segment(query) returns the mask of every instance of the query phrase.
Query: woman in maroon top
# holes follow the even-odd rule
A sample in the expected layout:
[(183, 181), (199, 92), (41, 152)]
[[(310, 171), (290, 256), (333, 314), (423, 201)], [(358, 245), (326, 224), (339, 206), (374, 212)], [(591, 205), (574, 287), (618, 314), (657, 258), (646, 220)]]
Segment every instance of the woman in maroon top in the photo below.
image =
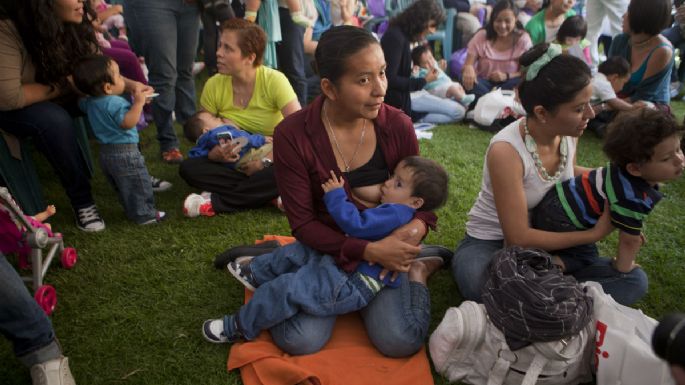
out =
[[(433, 213), (417, 213), (416, 218), (386, 238), (373, 242), (346, 236), (336, 225), (326, 210), (321, 184), (329, 178), (331, 169), (346, 180), (344, 188), (349, 198), (360, 210), (380, 204), (380, 186), (403, 157), (418, 154), (418, 145), (410, 118), (400, 111), (383, 103), (387, 85), (384, 56), (380, 45), (369, 32), (355, 27), (343, 26), (333, 28), (322, 35), (315, 54), (315, 65), (321, 80), (322, 94), (306, 108), (284, 119), (274, 131), (274, 162), (277, 184), (293, 234), (303, 244), (334, 257), (338, 265), (347, 271), (353, 271), (361, 259), (377, 263), (392, 271), (408, 275), (397, 289), (384, 288), (361, 313), (371, 340), (383, 354), (394, 357), (413, 355), (423, 345), (430, 323), (430, 299), (425, 280), (438, 266), (415, 260), (420, 250), (417, 245), (437, 220)], [(271, 334), (277, 345), (290, 354), (306, 354), (318, 351), (329, 340), (336, 317), (321, 318), (302, 313), (271, 329)]]

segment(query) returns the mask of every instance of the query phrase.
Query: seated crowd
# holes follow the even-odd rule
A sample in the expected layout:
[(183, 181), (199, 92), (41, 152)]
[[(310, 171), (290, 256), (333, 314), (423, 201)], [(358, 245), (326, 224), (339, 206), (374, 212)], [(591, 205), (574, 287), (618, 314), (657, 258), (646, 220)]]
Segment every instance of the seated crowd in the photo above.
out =
[[(670, 112), (674, 62), (674, 45), (683, 42), (679, 32), (685, 8), (679, 7), (672, 28), (670, 0), (618, 1), (621, 9), (576, 6), (575, 0), (495, 1), (416, 0), (392, 16), (383, 32), (364, 25), (368, 18), (356, 0), (279, 1), (277, 9), (259, 1), (208, 1), (125, 0), (112, 5), (103, 0), (20, 1), (0, 6), (0, 129), (21, 139), (29, 137), (53, 168), (71, 204), (78, 228), (90, 232), (105, 231), (76, 138), (75, 118), (85, 115), (98, 145), (99, 163), (130, 222), (145, 225), (159, 224), (167, 215), (156, 208), (154, 194), (171, 188), (171, 183), (151, 177), (139, 148), (138, 130), (155, 123), (161, 162), (177, 164), (181, 179), (198, 191), (181, 202), (186, 217), (212, 216), (275, 205), (284, 211), (296, 242), (260, 256), (229, 262), (227, 269), (255, 294), (249, 303), (201, 326), (204, 337), (215, 344), (254, 339), (262, 330), (269, 330), (275, 344), (290, 355), (315, 354), (329, 341), (337, 316), (359, 309), (367, 334), (378, 351), (391, 358), (412, 356), (425, 345), (431, 321), (428, 279), (441, 267), (449, 268), (463, 298), (481, 303), (487, 268), (496, 253), (508, 245), (551, 252), (555, 268), (580, 282), (595, 281), (620, 304), (633, 305), (647, 293), (648, 275), (636, 261), (642, 242), (643, 221), (662, 198), (658, 185), (679, 178), (685, 166), (681, 145), (683, 131)], [(439, 221), (435, 209), (449, 204), (446, 171), (435, 161), (420, 157), (414, 123), (459, 123), (492, 88), (515, 90), (525, 115), (495, 134), (486, 150), (480, 192), (469, 211), (465, 234), (451, 259), (422, 254), (421, 242)], [(30, 368), (35, 383), (74, 384), (48, 319), (37, 308), (10, 265), (0, 257), (0, 290), (19, 293), (0, 305), (0, 331), (10, 339), (20, 360)], [(455, 7), (463, 14), (454, 25), (463, 42), (461, 60), (449, 52), (440, 54), (426, 39), (446, 22), (445, 7)], [(589, 168), (577, 163), (578, 139), (588, 127), (604, 138), (605, 167)], [(202, 19), (205, 67), (210, 76), (196, 100), (193, 70)], [(600, 256), (595, 244), (618, 227), (618, 244), (614, 259)], [(607, 58), (600, 63), (598, 45), (601, 20), (608, 16), (611, 42), (603, 45)], [(179, 122), (194, 147), (184, 158), (173, 122)], [(671, 359), (655, 341), (656, 353), (674, 363), (674, 377), (685, 377), (681, 361)], [(19, 314), (28, 326), (19, 328), (3, 314)], [(461, 61), (458, 73), (445, 73), (449, 59)]]

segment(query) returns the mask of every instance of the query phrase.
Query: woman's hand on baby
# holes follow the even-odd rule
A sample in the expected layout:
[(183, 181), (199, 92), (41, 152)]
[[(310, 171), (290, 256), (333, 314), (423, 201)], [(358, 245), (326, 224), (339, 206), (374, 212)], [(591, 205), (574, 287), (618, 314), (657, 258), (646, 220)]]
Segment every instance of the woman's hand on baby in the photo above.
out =
[(608, 235), (615, 229), (611, 221), (611, 216), (609, 207), (608, 202), (605, 202), (604, 209), (602, 214), (598, 220), (595, 225), (590, 231), (594, 231), (594, 238), (596, 242), (604, 238)]
[(463, 67), (462, 76), (462, 83), (463, 87), (467, 90), (471, 90), (473, 88), (476, 79), (475, 70), (472, 65), (467, 65)]
[(214, 162), (225, 163), (231, 163), (239, 161), (239, 154), (234, 153), (235, 145), (231, 143), (226, 143), (228, 144), (214, 146), (208, 154), (208, 158)]
[(321, 185), (325, 193), (336, 189), (341, 188), (344, 186), (344, 180), (342, 177), (338, 178), (333, 170), (330, 171), (331, 177), (326, 182)]
[(505, 73), (501, 71), (494, 71), (490, 73), (489, 78), (491, 81), (496, 82), (502, 82), (506, 80), (506, 73)]
[(438, 62), (438, 64), (439, 68), (443, 70), (444, 72), (447, 68), (447, 61), (444, 59), (440, 59)]
[(438, 76), (438, 71), (435, 67), (431, 66), (431, 67), (428, 71), (425, 77), (426, 82), (429, 83), (433, 81), (437, 80)]

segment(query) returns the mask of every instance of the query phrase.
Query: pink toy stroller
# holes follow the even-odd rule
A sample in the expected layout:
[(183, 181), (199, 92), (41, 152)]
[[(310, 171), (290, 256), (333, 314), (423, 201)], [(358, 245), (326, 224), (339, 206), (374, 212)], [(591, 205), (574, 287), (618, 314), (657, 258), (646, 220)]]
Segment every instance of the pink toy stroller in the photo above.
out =
[[(14, 253), (18, 254), (20, 270), (31, 267), (32, 272), (31, 276), (22, 276), (23, 281), (32, 283), (35, 299), (41, 308), (49, 315), (53, 312), (57, 301), (56, 291), (52, 285), (43, 284), (43, 279), (53, 258), (59, 253), (62, 266), (66, 269), (71, 269), (75, 264), (78, 257), (75, 249), (70, 247), (65, 248), (61, 234), (52, 232), (48, 227), (30, 217), (24, 215), (20, 208), (13, 199), (7, 188), (0, 187), (0, 250), (3, 254)], [(43, 259), (43, 249), (48, 251)]]

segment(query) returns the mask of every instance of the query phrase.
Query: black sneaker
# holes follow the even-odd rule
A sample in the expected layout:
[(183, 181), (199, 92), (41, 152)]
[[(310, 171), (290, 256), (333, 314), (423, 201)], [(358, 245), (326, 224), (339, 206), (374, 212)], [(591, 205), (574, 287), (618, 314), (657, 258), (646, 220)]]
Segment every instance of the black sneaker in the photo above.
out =
[(170, 182), (163, 180), (160, 179), (153, 176), (150, 176), (152, 185), (152, 188), (153, 192), (163, 192), (168, 190), (173, 186)]
[(80, 230), (88, 232), (97, 232), (105, 230), (105, 225), (104, 221), (100, 216), (98, 212), (95, 204), (92, 205), (82, 208), (76, 210), (76, 220), (77, 226)]
[(255, 292), (257, 286), (259, 286), (255, 279), (250, 267), (250, 263), (254, 257), (241, 257), (232, 262), (230, 262), (227, 266), (228, 271), (248, 289)]

